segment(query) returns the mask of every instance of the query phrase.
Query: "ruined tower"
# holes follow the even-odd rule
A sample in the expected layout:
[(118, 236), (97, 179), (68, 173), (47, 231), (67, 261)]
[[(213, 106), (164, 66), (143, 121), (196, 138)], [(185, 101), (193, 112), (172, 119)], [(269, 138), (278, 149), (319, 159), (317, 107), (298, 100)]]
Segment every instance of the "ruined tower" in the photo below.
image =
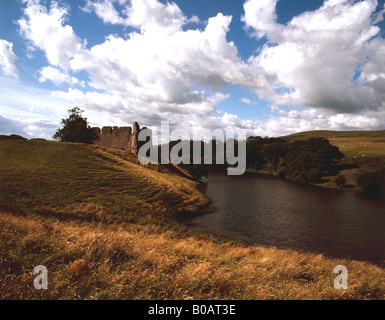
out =
[(94, 142), (97, 145), (118, 149), (125, 150), (129, 151), (135, 154), (137, 154), (140, 148), (145, 142), (138, 141), (138, 136), (141, 130), (147, 129), (146, 127), (140, 128), (138, 122), (134, 122), (132, 127), (121, 127), (113, 126), (115, 127), (106, 126), (101, 129), (97, 127), (91, 128), (95, 132), (99, 139)]

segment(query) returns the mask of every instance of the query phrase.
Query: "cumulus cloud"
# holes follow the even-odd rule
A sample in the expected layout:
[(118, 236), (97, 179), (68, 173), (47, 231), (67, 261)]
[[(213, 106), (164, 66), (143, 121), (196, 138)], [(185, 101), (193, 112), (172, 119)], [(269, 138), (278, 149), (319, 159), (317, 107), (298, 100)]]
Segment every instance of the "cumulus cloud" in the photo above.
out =
[(252, 34), (258, 38), (261, 38), (267, 35), (276, 30), (278, 25), (276, 23), (277, 17), (275, 11), (277, 0), (247, 0), (244, 4), (244, 9), (245, 13), (242, 19), (248, 29), (251, 30)]
[[(139, 30), (130, 33), (127, 39), (114, 35), (107, 36), (105, 42), (77, 52), (70, 61), (70, 68), (74, 71), (86, 71), (90, 77), (89, 85), (104, 94), (71, 90), (57, 92), (56, 95), (69, 100), (85, 103), (90, 107), (101, 110), (109, 108), (111, 112), (141, 115), (147, 114), (148, 119), (172, 119), (198, 113), (201, 117), (220, 112), (217, 108), (217, 104), (227, 99), (229, 96), (220, 92), (228, 83), (235, 85), (252, 87), (255, 92), (267, 95), (272, 93), (262, 69), (246, 63), (239, 58), (235, 43), (227, 41), (226, 36), (229, 30), (232, 17), (220, 14), (209, 19), (203, 30), (195, 29), (182, 30), (188, 20), (174, 2), (165, 4), (155, 0), (137, 1), (115, 1), (88, 1), (86, 9), (95, 12), (104, 22), (131, 25)], [(120, 12), (116, 11), (119, 7), (123, 8)], [(98, 95), (101, 99), (94, 99)], [(182, 120), (175, 120), (178, 124)]]
[(117, 35), (108, 35), (104, 42), (86, 49), (86, 42), (80, 39), (66, 22), (69, 8), (60, 6), (57, 2), (53, 1), (49, 10), (43, 10), (38, 0), (27, 0), (24, 17), (18, 21), (22, 33), (30, 42), (31, 46), (44, 52), (50, 65), (40, 70), (40, 82), (49, 80), (58, 85), (63, 84), (71, 85), (80, 84), (75, 77), (70, 76), (70, 72), (85, 71), (89, 78), (88, 85), (93, 89), (86, 91), (75, 90), (59, 91), (54, 95), (92, 109), (108, 112), (112, 114), (147, 115), (148, 121), (152, 119), (165, 119), (181, 117), (191, 114), (205, 116), (215, 113), (221, 113), (217, 108), (218, 104), (229, 97), (220, 91), (229, 83), (238, 86), (249, 86), (256, 92), (265, 95), (274, 93), (269, 87), (263, 69), (246, 63), (239, 58), (235, 44), (226, 40), (232, 17), (220, 14), (209, 19), (204, 29), (193, 29), (183, 30), (183, 26), (190, 21), (174, 2), (162, 3), (156, 0), (133, 1), (115, 0), (87, 1), (85, 11), (96, 13), (105, 23), (120, 24), (135, 28), (125, 39)]
[[(236, 44), (226, 39), (233, 17), (219, 13), (209, 19), (202, 28), (192, 28), (188, 23), (198, 19), (186, 17), (174, 2), (163, 2), (156, 0), (87, 0), (83, 10), (97, 16), (106, 24), (120, 25), (130, 32), (123, 37), (116, 35), (107, 35), (102, 43), (87, 48), (87, 42), (77, 36), (67, 20), (70, 8), (52, 0), (50, 8), (44, 9), (38, 0), (24, 0), (24, 16), (18, 22), (21, 33), (28, 41), (32, 50), (43, 50), (49, 65), (40, 70), (40, 82), (51, 81), (56, 85), (81, 86), (77, 88), (61, 89), (53, 92), (53, 96), (87, 109), (100, 122), (95, 125), (126, 124), (135, 120), (152, 127), (159, 124), (162, 119), (188, 129), (236, 127), (247, 130), (249, 134), (268, 135), (280, 135), (303, 130), (379, 128), (385, 124), (378, 116), (385, 113), (385, 43), (376, 24), (383, 19), (384, 10), (378, 10), (378, 1), (328, 0), (317, 10), (309, 11), (292, 18), (286, 25), (278, 23), (276, 11), (277, 0), (247, 0), (244, 4), (243, 22), (251, 37), (258, 39), (264, 38), (268, 41), (245, 62), (239, 57)], [(242, 120), (235, 114), (221, 112), (217, 106), (231, 97), (224, 89), (228, 85), (249, 89), (253, 95), (271, 102), (272, 114), (263, 121)], [(77, 71), (88, 76), (87, 86), (73, 75)], [(240, 100), (257, 108), (258, 104), (245, 97)]]
[(5, 40), (0, 39), (0, 73), (3, 75), (16, 78), (18, 77), (18, 70), (15, 64), (17, 58), (12, 49), (13, 45), (12, 43)]
[(87, 0), (86, 5), (83, 9), (87, 12), (94, 12), (105, 23), (135, 27), (140, 29), (143, 31), (152, 28), (159, 28), (171, 31), (180, 29), (186, 22), (197, 22), (200, 20), (195, 16), (188, 18), (186, 17), (178, 6), (173, 2), (162, 3), (156, 0)]
[(51, 81), (55, 84), (60, 86), (66, 84), (71, 85), (75, 85), (79, 84), (84, 87), (85, 86), (84, 81), (80, 81), (76, 78), (69, 75), (58, 69), (51, 66), (47, 66), (49, 67), (45, 67), (40, 70), (40, 75), (39, 82)]
[[(118, 2), (117, 0), (113, 1), (103, 0), (105, 1), (95, 1), (87, 0), (86, 5), (83, 10), (89, 13), (94, 12), (98, 17), (102, 19), (104, 23), (117, 24), (127, 25), (126, 18), (122, 17), (116, 9), (114, 3)], [(118, 1), (122, 4), (127, 1)]]
[(39, 1), (33, 0), (23, 0), (26, 5), (24, 9), (24, 17), (18, 21), (21, 33), (26, 39), (30, 41), (30, 50), (38, 49), (42, 50), (45, 54), (49, 63), (54, 66), (58, 66), (66, 70), (69, 68), (69, 61), (75, 54), (81, 50), (84, 45), (79, 38), (74, 32), (72, 27), (64, 23), (69, 9), (59, 5), (56, 1), (52, 1), (49, 10), (45, 7), (39, 4)]
[(259, 54), (254, 56), (250, 59), (255, 65), (264, 69), (267, 73), (277, 77), (269, 83), (275, 90), (275, 96), (271, 99), (274, 105), (282, 106), (287, 105), (300, 106), (317, 109), (321, 111), (327, 109), (339, 113), (357, 113), (363, 110), (381, 110), (385, 108), (384, 92), (385, 88), (384, 57), (385, 41), (380, 35), (380, 28), (374, 24), (382, 19), (382, 12), (375, 14), (378, 4), (376, 0), (357, 1), (343, 0), (327, 0), (318, 10), (306, 12), (295, 17), (285, 25), (277, 23), (275, 14), (276, 0), (247, 0), (244, 5), (245, 13), (243, 20), (248, 28), (254, 31), (253, 35), (257, 37), (265, 36), (269, 40), (262, 48)]

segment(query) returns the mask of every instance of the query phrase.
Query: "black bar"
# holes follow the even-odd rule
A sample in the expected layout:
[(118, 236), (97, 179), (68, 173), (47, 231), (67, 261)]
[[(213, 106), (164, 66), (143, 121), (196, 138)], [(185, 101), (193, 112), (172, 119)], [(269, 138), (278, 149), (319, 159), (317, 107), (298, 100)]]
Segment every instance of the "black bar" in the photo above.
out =
[(20, 312), (27, 316), (30, 311), (32, 315), (61, 316), (71, 319), (74, 315), (78, 316), (80, 311), (85, 315), (89, 316), (110, 314), (112, 319), (116, 315), (120, 314), (122, 319), (194, 319), (219, 319), (228, 320), (268, 318), (282, 316), (303, 316), (307, 314), (307, 318), (321, 317), (330, 318), (330, 316), (345, 316), (350, 313), (355, 314), (360, 311), (373, 314), (383, 308), (384, 301), (296, 301), (267, 300), (261, 301), (203, 300), (195, 300), (187, 301), (175, 300), (159, 301), (145, 300), (113, 301), (109, 300), (89, 301), (80, 300), (76, 301), (50, 301), (46, 300), (28, 301), (0, 301), (0, 307), (3, 313), (9, 308), (14, 318)]

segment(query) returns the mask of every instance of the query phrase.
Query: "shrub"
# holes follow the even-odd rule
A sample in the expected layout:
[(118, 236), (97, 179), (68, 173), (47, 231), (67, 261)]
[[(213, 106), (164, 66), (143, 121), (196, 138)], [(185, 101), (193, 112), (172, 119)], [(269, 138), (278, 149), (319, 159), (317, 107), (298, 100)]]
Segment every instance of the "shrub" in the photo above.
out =
[(359, 175), (356, 182), (357, 182), (357, 186), (358, 186), (363, 189), (363, 191), (367, 194), (375, 196), (379, 194), (380, 192), (380, 188), (379, 184), (377, 180), (377, 175), (374, 173), (364, 173), (360, 175)]
[(344, 187), (346, 184), (346, 180), (344, 176), (342, 175), (340, 175), (336, 177), (335, 180), (335, 184), (339, 187)]

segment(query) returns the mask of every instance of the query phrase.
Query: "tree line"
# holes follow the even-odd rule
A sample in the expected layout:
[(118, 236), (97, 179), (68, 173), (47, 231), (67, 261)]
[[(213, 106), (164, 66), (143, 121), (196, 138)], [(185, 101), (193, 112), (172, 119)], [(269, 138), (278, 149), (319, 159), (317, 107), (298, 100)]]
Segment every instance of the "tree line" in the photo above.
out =
[(344, 154), (335, 146), (331, 145), (327, 139), (321, 138), (311, 138), (307, 140), (300, 140), (290, 143), (283, 139), (275, 138), (249, 137), (247, 140), (247, 166), (252, 169), (264, 171), (276, 174), (283, 178), (302, 183), (316, 183), (321, 181), (323, 177), (332, 175), (337, 171), (335, 166), (339, 159), (344, 158)]

